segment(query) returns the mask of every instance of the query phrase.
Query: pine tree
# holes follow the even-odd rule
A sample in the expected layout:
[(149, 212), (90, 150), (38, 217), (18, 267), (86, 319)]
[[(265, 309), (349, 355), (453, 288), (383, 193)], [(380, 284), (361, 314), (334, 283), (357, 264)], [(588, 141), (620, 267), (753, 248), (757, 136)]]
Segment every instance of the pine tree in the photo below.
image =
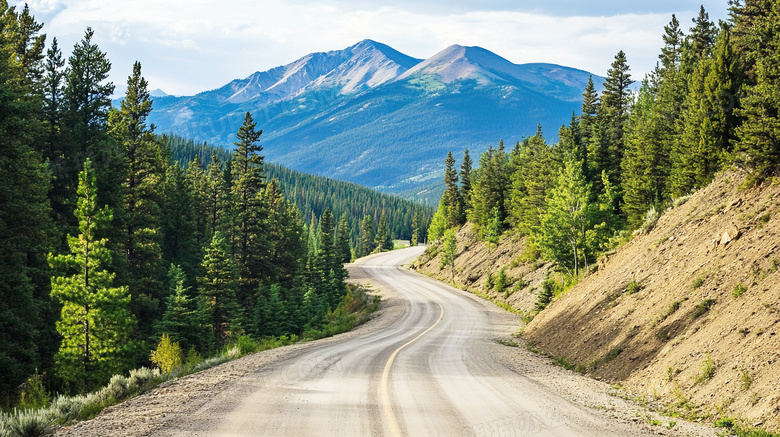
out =
[(512, 184), (508, 203), (510, 216), (509, 221), (518, 232), (527, 235), (535, 228), (539, 226), (539, 214), (544, 210), (547, 193), (554, 182), (554, 176), (558, 169), (551, 157), (551, 150), (541, 135), (535, 135), (534, 137), (524, 140), (519, 152), (514, 159), (516, 160), (516, 170), (512, 176)]
[(336, 239), (337, 257), (340, 263), (349, 263), (352, 259), (350, 243), (350, 229), (346, 214), (342, 214), (338, 227)]
[(131, 345), (129, 338), (133, 328), (134, 321), (128, 309), (130, 298), (127, 287), (114, 287), (115, 274), (107, 270), (112, 255), (107, 246), (107, 240), (98, 237), (100, 231), (112, 220), (113, 212), (106, 207), (99, 209), (97, 205), (97, 185), (91, 161), (87, 160), (79, 177), (78, 200), (76, 213), (79, 223), (79, 237), (67, 237), (71, 253), (49, 257), (52, 268), (61, 272), (63, 276), (53, 276), (51, 280), (52, 294), (62, 305), (61, 317), (56, 327), (63, 339), (57, 357), (57, 373), (68, 382), (80, 382), (85, 394), (92, 386), (107, 381), (110, 376), (125, 369), (128, 350)]
[(388, 221), (386, 217), (386, 213), (384, 209), (381, 215), (379, 221), (376, 234), (375, 239), (376, 246), (383, 250), (393, 250), (393, 242), (391, 233), (388, 227)]
[(766, 176), (775, 174), (780, 160), (780, 3), (773, 1), (766, 17), (754, 18), (752, 31), (756, 40), (760, 41), (759, 45), (752, 49), (756, 52), (750, 57), (755, 58), (755, 66), (753, 72), (755, 76), (755, 86), (748, 88), (746, 95), (742, 100), (742, 108), (735, 113), (745, 120), (736, 130), (739, 141), (737, 145), (738, 159), (746, 164), (752, 171), (753, 177), (760, 179)]
[(82, 40), (74, 46), (72, 53), (68, 60), (68, 67), (66, 71), (64, 92), (66, 111), (66, 121), (75, 149), (65, 151), (65, 157), (84, 155), (91, 153), (103, 159), (113, 159), (113, 156), (104, 156), (103, 152), (106, 136), (106, 124), (108, 112), (111, 106), (111, 97), (114, 91), (114, 84), (107, 81), (111, 66), (105, 53), (101, 51), (97, 45), (92, 42), (94, 31), (88, 27)]
[(463, 206), (463, 212), (460, 224), (465, 223), (466, 215), (467, 211), (471, 209), (471, 194), (472, 188), (471, 175), (473, 163), (470, 157), (468, 147), (464, 153), (463, 160), (461, 166), (460, 177), (461, 185), (460, 190)]
[(239, 309), (236, 299), (236, 292), (238, 285), (238, 273), (235, 265), (231, 258), (227, 244), (221, 232), (215, 232), (210, 245), (206, 251), (202, 264), (204, 275), (198, 279), (198, 290), (200, 301), (200, 308), (206, 323), (210, 326), (211, 338), (221, 345), (227, 344), (233, 334), (233, 325)]
[(185, 273), (181, 267), (171, 264), (168, 274), (170, 283), (169, 294), (166, 300), (165, 311), (161, 319), (156, 326), (156, 331), (159, 337), (166, 333), (172, 341), (178, 342), (184, 351), (194, 348), (203, 350), (203, 330), (199, 323), (197, 312), (194, 302), (190, 295), (190, 288), (185, 285), (187, 281)]
[(373, 218), (369, 215), (365, 215), (361, 223), (361, 229), (360, 252), (358, 257), (362, 257), (372, 253), (375, 247), (374, 239), (375, 233), (374, 226), (374, 222)]
[[(444, 176), (446, 204), (447, 204), (447, 219), (450, 228), (460, 224), (462, 213), (462, 208), (460, 194), (458, 188), (458, 179), (457, 172), (454, 167), (455, 161), (450, 150), (445, 160), (445, 172)], [(381, 228), (381, 220), (380, 225)]]
[(236, 203), (237, 236), (236, 261), (240, 276), (238, 299), (243, 306), (251, 306), (254, 302), (250, 297), (259, 284), (260, 278), (269, 272), (265, 223), (268, 211), (260, 191), (265, 187), (263, 172), (263, 156), (259, 155), (263, 147), (257, 143), (263, 130), (256, 130), (256, 124), (248, 111), (236, 135), (237, 141), (232, 163), (233, 175), (233, 185), (232, 190)]
[(560, 174), (555, 187), (551, 190), (546, 211), (541, 215), (539, 232), (534, 234), (534, 240), (538, 242), (540, 248), (545, 256), (568, 268), (573, 268), (576, 277), (579, 273), (581, 259), (587, 262), (585, 243), (586, 232), (590, 226), (590, 187), (584, 180), (579, 164), (573, 160), (569, 160)]
[(49, 230), (48, 178), (46, 165), (36, 150), (36, 120), (39, 107), (24, 79), (26, 74), (14, 51), (15, 38), (12, 26), (15, 21), (14, 9), (9, 7), (5, 1), (0, 1), (0, 115), (0, 131), (2, 139), (0, 150), (0, 251), (3, 255), (0, 259), (0, 364), (0, 406), (10, 407), (14, 402), (17, 389), (38, 367), (41, 371), (51, 370), (51, 356), (59, 346), (53, 326), (57, 316), (49, 297), (50, 287), (48, 266), (45, 255), (49, 250), (46, 234)]
[(669, 24), (664, 27), (664, 34), (663, 36), (664, 46), (660, 55), (659, 56), (662, 66), (662, 75), (672, 69), (676, 69), (680, 59), (680, 53), (684, 38), (684, 34), (680, 28), (680, 24), (675, 15), (672, 13), (672, 18)]
[(416, 247), (419, 243), (419, 239), (421, 230), (419, 220), (420, 220), (418, 211), (415, 211), (413, 218), (412, 226), (413, 226), (412, 230), (411, 245)]
[(692, 20), (694, 25), (690, 30), (689, 38), (693, 53), (700, 59), (708, 57), (713, 46), (714, 46), (717, 34), (717, 29), (714, 23), (710, 21), (709, 16), (702, 4), (698, 16)]
[[(625, 148), (624, 136), (626, 123), (628, 119), (631, 101), (631, 92), (629, 88), (632, 82), (625, 53), (621, 50), (617, 54), (613, 63), (607, 73), (599, 109), (599, 115), (605, 135), (602, 139), (603, 143), (599, 146), (606, 146), (610, 158), (608, 162), (596, 162), (592, 174), (599, 174), (604, 170), (615, 173), (614, 177), (616, 181), (620, 181), (619, 171)], [(590, 144), (594, 146), (595, 137)]]
[(140, 322), (139, 327), (145, 336), (151, 336), (154, 321), (161, 316), (159, 304), (164, 288), (162, 281), (165, 271), (162, 259), (161, 204), (163, 200), (161, 196), (165, 165), (160, 145), (153, 133), (153, 127), (147, 126), (146, 120), (152, 109), (152, 102), (149, 95), (147, 81), (141, 76), (141, 63), (135, 62), (132, 75), (128, 77), (126, 95), (119, 110), (111, 109), (108, 121), (108, 129), (115, 142), (121, 147), (124, 157), (123, 203), (120, 226), (123, 239), (123, 250), (127, 264), (127, 277), (133, 300), (133, 309)]
[(582, 161), (583, 175), (589, 176), (588, 148), (593, 138), (597, 112), (600, 102), (598, 94), (596, 91), (592, 76), (589, 76), (588, 82), (583, 93), (583, 102), (578, 124), (578, 136), (576, 140), (579, 146), (578, 159)]

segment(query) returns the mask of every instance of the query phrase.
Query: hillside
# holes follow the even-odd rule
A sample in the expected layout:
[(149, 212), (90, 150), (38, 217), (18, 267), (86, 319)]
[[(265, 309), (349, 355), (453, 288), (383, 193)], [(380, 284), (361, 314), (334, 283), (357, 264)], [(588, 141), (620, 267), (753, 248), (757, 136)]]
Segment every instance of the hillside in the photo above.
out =
[[(770, 183), (742, 191), (745, 175), (729, 172), (691, 196), (686, 202), (664, 213), (649, 233), (638, 235), (609, 257), (600, 259), (597, 270), (538, 314), (524, 329), (523, 338), (538, 350), (598, 379), (619, 383), (640, 399), (645, 399), (670, 414), (712, 420), (725, 417), (738, 418), (745, 425), (759, 425), (771, 430), (780, 430), (780, 333), (780, 282), (778, 246), (780, 203), (780, 185)], [(489, 253), (467, 226), (458, 233), (458, 253), (455, 263), (455, 283), (481, 293), (488, 271), (494, 275), (504, 265), (507, 277), (521, 286), (507, 297), (492, 291), (487, 296), (524, 312), (532, 311), (547, 265), (521, 263), (525, 243), (505, 236), (497, 248)], [(435, 248), (417, 262), (416, 268), (439, 279), (450, 281), (449, 267), (440, 271)]]
[(438, 181), (442, 171), (440, 157), (450, 150), (460, 154), (468, 147), (475, 157), (502, 138), (509, 144), (532, 134), (540, 122), (554, 139), (561, 124), (569, 120), (573, 111), (580, 110), (583, 90), (590, 74), (581, 70), (550, 64), (515, 64), (483, 48), (454, 45), (426, 60), (414, 59), (376, 41), (364, 40), (350, 47), (325, 53), (313, 53), (289, 64), (233, 81), (217, 89), (185, 97), (165, 96), (154, 99), (154, 110), (149, 117), (159, 132), (168, 132), (217, 145), (230, 145), (245, 112), (250, 111), (264, 132), (261, 139), (267, 159), (296, 170), (353, 182), (383, 191), (436, 203), (441, 193)]
[[(354, 247), (360, 234), (360, 219), (369, 214), (377, 222), (385, 209), (389, 228), (394, 238), (409, 240), (413, 231), (413, 220), (415, 212), (419, 214), (423, 229), (427, 226), (434, 211), (430, 206), (373, 190), (356, 184), (295, 171), (274, 163), (264, 162), (264, 170), (267, 180), (275, 179), (279, 181), (285, 197), (295, 204), (305, 220), (310, 220), (313, 214), (318, 218), (328, 208), (338, 220), (345, 213), (352, 233), (351, 238)], [(231, 152), (222, 148), (173, 135), (162, 137), (167, 143), (172, 160), (187, 168), (196, 155), (205, 171), (212, 155), (216, 155), (222, 162), (231, 159)]]
[[(780, 337), (778, 333), (780, 314), (778, 238), (780, 223), (776, 218), (780, 210), (780, 186), (770, 184), (747, 190), (738, 189), (744, 181), (744, 175), (731, 173), (719, 177), (710, 185), (694, 194), (687, 202), (665, 213), (651, 232), (637, 237), (611, 257), (601, 268), (537, 316), (525, 331), (525, 338), (544, 352), (584, 367), (595, 376), (619, 382), (639, 394), (671, 405), (685, 413), (690, 406), (700, 415), (743, 417), (749, 424), (761, 423), (776, 430), (780, 427)], [(626, 288), (632, 280), (641, 285), (638, 292), (630, 294)], [(709, 358), (714, 368), (714, 375), (703, 375)]]

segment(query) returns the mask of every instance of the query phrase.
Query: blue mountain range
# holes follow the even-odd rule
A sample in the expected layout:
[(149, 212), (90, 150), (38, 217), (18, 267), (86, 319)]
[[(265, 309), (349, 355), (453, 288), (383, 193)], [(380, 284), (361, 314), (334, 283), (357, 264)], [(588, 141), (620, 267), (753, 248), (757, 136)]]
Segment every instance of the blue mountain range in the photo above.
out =
[[(481, 153), (501, 139), (511, 148), (515, 141), (534, 134), (540, 123), (548, 140), (556, 140), (559, 126), (569, 123), (573, 112), (579, 113), (584, 89), (590, 73), (573, 68), (543, 63), (515, 64), (483, 48), (454, 45), (425, 60), (413, 58), (375, 41), (365, 40), (343, 50), (310, 54), (290, 64), (234, 80), (220, 88), (190, 96), (173, 96), (157, 93), (149, 121), (157, 126), (157, 132), (170, 132), (220, 146), (231, 147), (245, 112), (250, 111), (262, 132), (261, 142), (266, 159), (296, 170), (353, 182), (383, 191), (436, 202), (441, 192), (444, 156), (451, 150), (458, 161), (467, 147), (476, 162)], [(594, 75), (594, 81), (599, 87), (604, 79)]]

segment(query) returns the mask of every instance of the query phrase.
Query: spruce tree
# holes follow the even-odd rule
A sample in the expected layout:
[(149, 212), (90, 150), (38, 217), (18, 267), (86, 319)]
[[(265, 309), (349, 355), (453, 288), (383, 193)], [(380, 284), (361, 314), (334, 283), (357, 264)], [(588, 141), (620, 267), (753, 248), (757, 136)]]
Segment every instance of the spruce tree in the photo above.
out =
[(360, 250), (359, 257), (362, 257), (372, 253), (375, 247), (374, 238), (375, 234), (373, 218), (369, 215), (365, 215), (361, 223), (361, 228)]
[(236, 215), (236, 262), (240, 275), (238, 299), (242, 305), (249, 307), (254, 303), (250, 297), (258, 285), (261, 278), (270, 271), (267, 249), (268, 245), (265, 228), (268, 211), (260, 191), (265, 187), (263, 172), (263, 156), (259, 154), (263, 147), (257, 143), (263, 130), (256, 130), (256, 124), (248, 111), (242, 125), (237, 132), (232, 164), (233, 176), (232, 192), (235, 199)]
[(775, 174), (780, 160), (780, 4), (772, 1), (767, 16), (752, 20), (754, 37), (761, 43), (752, 48), (755, 65), (753, 72), (755, 79), (755, 86), (750, 87), (742, 100), (742, 107), (736, 113), (745, 120), (736, 130), (739, 141), (736, 148), (738, 159), (750, 168), (754, 177), (758, 179)]
[(473, 164), (469, 154), (469, 149), (467, 148), (464, 153), (463, 160), (461, 165), (460, 178), (461, 185), (460, 192), (462, 200), (463, 210), (460, 224), (464, 224), (465, 222), (467, 211), (471, 209), (471, 194), (472, 188), (471, 175)]
[(227, 344), (233, 334), (234, 323), (238, 315), (239, 308), (236, 299), (236, 292), (238, 285), (238, 274), (235, 264), (232, 260), (224, 236), (219, 232), (215, 232), (210, 245), (206, 251), (202, 264), (204, 275), (198, 279), (198, 289), (200, 309), (205, 322), (210, 328), (212, 340), (221, 345)]
[(168, 335), (172, 341), (178, 342), (182, 349), (186, 351), (192, 348), (204, 350), (202, 343), (204, 331), (199, 321), (195, 302), (190, 295), (190, 287), (186, 286), (187, 279), (182, 267), (171, 264), (168, 274), (170, 284), (169, 293), (162, 318), (156, 325), (157, 336)]
[(137, 62), (133, 64), (133, 72), (128, 78), (125, 99), (121, 102), (120, 109), (111, 109), (108, 121), (108, 129), (115, 142), (120, 146), (124, 156), (123, 201), (120, 218), (123, 252), (126, 258), (128, 283), (133, 299), (133, 309), (140, 322), (139, 327), (144, 336), (151, 336), (153, 322), (161, 316), (160, 303), (164, 288), (162, 282), (165, 272), (162, 256), (161, 207), (163, 200), (161, 195), (165, 169), (165, 164), (160, 144), (153, 133), (153, 126), (147, 126), (146, 120), (152, 109), (147, 81), (141, 76), (141, 64)]
[(348, 263), (352, 260), (352, 256), (350, 244), (350, 229), (346, 214), (342, 214), (337, 231), (336, 242), (337, 256), (340, 263)]
[[(460, 224), (462, 213), (462, 208), (460, 195), (457, 184), (458, 180), (457, 171), (454, 167), (455, 161), (450, 150), (445, 160), (445, 171), (444, 176), (445, 192), (447, 207), (447, 219), (450, 228)], [(384, 232), (381, 237), (385, 237)], [(380, 227), (382, 226), (380, 218)]]
[[(595, 147), (607, 147), (609, 158), (608, 162), (596, 162), (592, 174), (599, 174), (604, 170), (614, 173), (615, 180), (619, 182), (620, 178), (619, 170), (625, 148), (624, 136), (631, 103), (631, 92), (629, 88), (633, 81), (629, 72), (630, 68), (627, 62), (625, 53), (621, 50), (617, 54), (613, 63), (608, 71), (603, 90), (598, 115), (601, 120), (605, 135), (601, 140), (606, 142)], [(594, 146), (595, 137), (590, 144)]]
[(14, 52), (15, 37), (12, 26), (16, 19), (14, 11), (4, 0), (0, 4), (0, 115), (0, 131), (3, 143), (0, 149), (0, 251), (3, 255), (0, 259), (0, 364), (0, 406), (10, 407), (14, 402), (17, 389), (38, 367), (42, 372), (51, 369), (51, 355), (57, 350), (57, 339), (53, 327), (57, 314), (50, 301), (49, 271), (45, 255), (49, 250), (46, 232), (50, 231), (49, 225), (48, 178), (47, 169), (43, 159), (35, 149), (38, 111), (39, 107), (31, 89), (24, 79), (26, 73)]
[(114, 285), (115, 274), (107, 271), (112, 255), (107, 246), (107, 239), (98, 237), (101, 230), (107, 227), (113, 216), (112, 210), (98, 207), (96, 178), (89, 158), (79, 176), (78, 200), (75, 214), (79, 220), (79, 237), (67, 237), (71, 253), (48, 257), (51, 266), (62, 274), (51, 278), (52, 296), (62, 304), (61, 316), (56, 328), (63, 338), (57, 357), (57, 373), (68, 382), (79, 382), (84, 393), (94, 386), (106, 382), (111, 375), (125, 370), (127, 365), (126, 358), (131, 347), (130, 336), (135, 323), (128, 309), (130, 298), (127, 287)]

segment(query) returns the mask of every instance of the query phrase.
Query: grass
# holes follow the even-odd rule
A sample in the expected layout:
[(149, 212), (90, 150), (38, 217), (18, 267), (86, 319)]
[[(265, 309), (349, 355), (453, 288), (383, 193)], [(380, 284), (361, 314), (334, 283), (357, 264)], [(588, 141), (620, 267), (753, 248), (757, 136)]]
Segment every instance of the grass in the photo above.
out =
[(608, 353), (605, 355), (604, 359), (604, 363), (608, 363), (610, 362), (619, 356), (624, 350), (623, 346), (618, 345), (610, 349)]
[(511, 340), (499, 339), (498, 338), (497, 343), (498, 343), (505, 346), (512, 347), (519, 347), (519, 344)]
[(740, 283), (736, 285), (732, 291), (732, 295), (734, 299), (738, 298), (747, 291), (748, 288), (742, 283)]
[(709, 353), (706, 356), (701, 368), (701, 372), (695, 381), (695, 384), (703, 384), (708, 382), (713, 379), (716, 372), (717, 368)]
[(707, 312), (716, 301), (713, 299), (705, 299), (698, 304), (694, 309), (691, 314), (692, 318), (695, 319), (701, 316)]
[(740, 378), (742, 382), (742, 386), (745, 391), (749, 390), (752, 383), (752, 377), (746, 370), (742, 369), (740, 372)]
[(680, 300), (673, 302), (651, 322), (650, 327), (654, 328), (661, 323), (667, 318), (676, 312), (681, 306), (684, 300)]
[(634, 294), (641, 290), (641, 286), (637, 281), (633, 280), (627, 284), (626, 291), (629, 294)]

